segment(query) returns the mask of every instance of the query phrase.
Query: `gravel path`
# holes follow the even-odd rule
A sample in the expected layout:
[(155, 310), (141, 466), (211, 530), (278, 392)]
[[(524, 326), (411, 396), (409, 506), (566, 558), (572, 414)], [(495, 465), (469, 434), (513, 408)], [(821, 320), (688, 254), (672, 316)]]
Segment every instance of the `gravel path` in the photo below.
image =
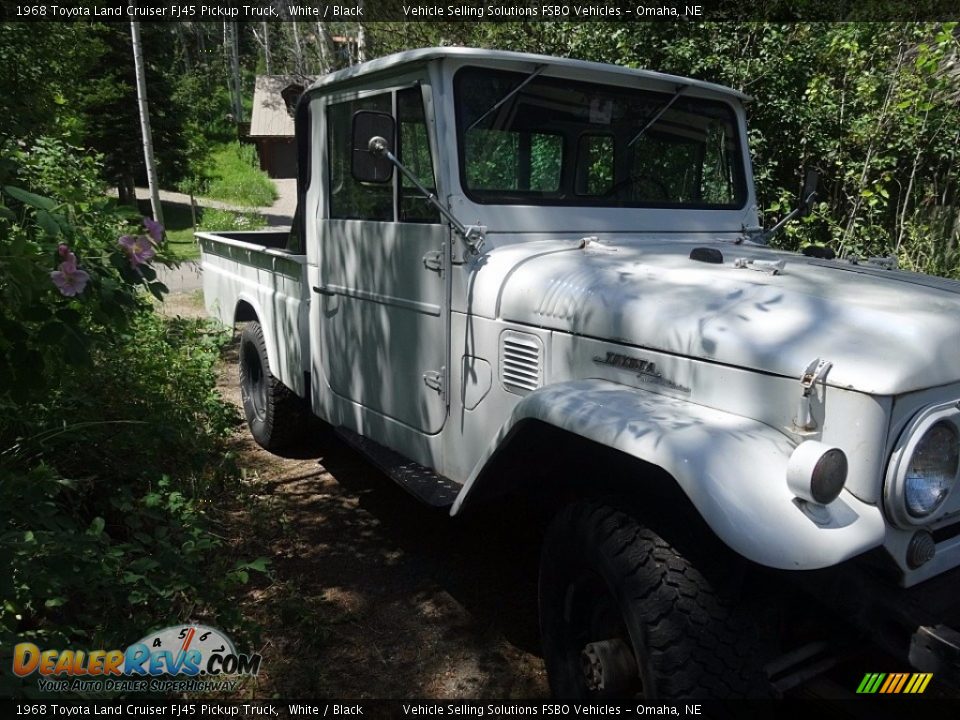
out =
[[(296, 179), (273, 179), (279, 196), (272, 205), (253, 208), (207, 198), (195, 197), (195, 201), (198, 206), (220, 209), (255, 213), (263, 215), (267, 218), (269, 227), (290, 225), (296, 209)], [(167, 190), (159, 190), (161, 201), (180, 204), (189, 205), (190, 196), (186, 194)], [(136, 199), (150, 201), (149, 188), (136, 187)]]

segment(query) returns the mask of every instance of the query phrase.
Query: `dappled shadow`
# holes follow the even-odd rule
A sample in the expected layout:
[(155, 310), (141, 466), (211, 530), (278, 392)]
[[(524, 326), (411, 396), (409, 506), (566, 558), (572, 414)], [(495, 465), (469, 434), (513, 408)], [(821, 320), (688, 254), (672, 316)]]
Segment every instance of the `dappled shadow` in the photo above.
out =
[[(538, 653), (536, 594), (539, 525), (521, 504), (459, 521), (412, 498), (338, 437), (329, 426), (319, 424), (306, 446), (319, 460), (291, 464), (250, 448), (246, 436), (244, 455), (254, 455), (257, 479), (252, 488), (262, 506), (241, 521), (251, 524), (240, 552), (271, 557), (272, 580), (251, 592), (248, 600), (270, 646), (265, 664), (270, 689), (289, 697), (332, 695), (343, 697), (507, 697), (542, 696), (546, 691)], [(302, 658), (310, 658), (309, 668), (303, 668)]]

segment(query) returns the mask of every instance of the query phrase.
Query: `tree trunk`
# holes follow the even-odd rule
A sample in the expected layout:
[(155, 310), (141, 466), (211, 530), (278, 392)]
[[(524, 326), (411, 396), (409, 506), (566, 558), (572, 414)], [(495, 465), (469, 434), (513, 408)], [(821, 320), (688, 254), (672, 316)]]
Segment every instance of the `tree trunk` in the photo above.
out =
[(235, 92), (235, 103), (237, 122), (241, 124), (244, 120), (244, 111), (242, 99), (242, 86), (240, 74), (239, 59), (239, 41), (236, 23), (230, 23), (230, 31), (231, 39), (230, 48), (230, 65), (233, 78), (233, 85)]
[(224, 21), (223, 26), (223, 42), (224, 56), (227, 69), (227, 83), (230, 96), (234, 122), (240, 124), (243, 120), (243, 111), (241, 95), (235, 26), (231, 23)]
[(270, 44), (269, 25), (267, 22), (262, 22), (262, 28), (264, 36), (264, 41), (263, 43), (265, 59), (265, 67), (267, 75), (272, 75), (272, 64)]
[(229, 68), (230, 64), (229, 57), (229, 37), (228, 22), (223, 20), (223, 38), (222, 43), (224, 60), (224, 64), (227, 69), (226, 76), (231, 107), (231, 112), (234, 116), (234, 122), (238, 122), (236, 115), (235, 93), (233, 86), (233, 78)]
[(320, 74), (327, 74), (333, 70), (330, 55), (330, 45), (329, 34), (325, 27), (325, 23), (318, 21), (316, 24), (318, 37), (317, 41), (320, 59)]
[(163, 224), (163, 216), (159, 193), (152, 141), (145, 74), (139, 25), (138, 21), (131, 21), (131, 34), (136, 76), (138, 102), (140, 115), (144, 157), (146, 167), (148, 184), (150, 192), (153, 217), (159, 223)]
[(306, 75), (303, 59), (303, 53), (300, 38), (298, 23), (297, 21), (292, 21), (291, 24), (292, 35), (294, 43), (295, 67), (296, 74), (302, 75)]
[[(358, 23), (357, 38), (357, 59), (360, 64), (366, 61), (366, 43), (365, 28), (363, 23)], [(358, 0), (358, 5), (362, 12), (363, 4), (363, 0)]]
[(135, 191), (135, 181), (131, 171), (126, 170), (117, 178), (118, 200), (119, 204), (136, 208), (137, 206)]

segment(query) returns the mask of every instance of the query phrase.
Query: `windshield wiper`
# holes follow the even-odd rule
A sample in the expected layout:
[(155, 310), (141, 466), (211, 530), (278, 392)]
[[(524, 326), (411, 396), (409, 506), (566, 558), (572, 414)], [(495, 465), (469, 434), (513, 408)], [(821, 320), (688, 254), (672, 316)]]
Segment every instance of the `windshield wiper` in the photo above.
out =
[(680, 85), (675, 92), (669, 99), (643, 126), (633, 137), (627, 144), (627, 148), (631, 148), (643, 135), (649, 128), (657, 122), (660, 118), (673, 104), (678, 98), (689, 86), (684, 85)]
[(493, 105), (472, 123), (468, 126), (467, 131), (471, 130), (475, 127), (489, 115), (494, 112), (518, 93), (530, 82), (543, 72), (547, 65), (539, 65), (519, 84)]

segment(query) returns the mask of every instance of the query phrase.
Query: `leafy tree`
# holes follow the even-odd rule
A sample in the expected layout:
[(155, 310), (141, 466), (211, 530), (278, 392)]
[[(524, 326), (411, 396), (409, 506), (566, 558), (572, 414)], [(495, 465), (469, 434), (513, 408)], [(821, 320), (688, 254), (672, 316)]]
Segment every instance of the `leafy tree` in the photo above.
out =
[(96, 51), (85, 42), (86, 30), (81, 24), (63, 23), (45, 23), (42, 32), (37, 32), (37, 25), (28, 23), (0, 23), (0, 67), (5, 68), (0, 75), (0, 142), (14, 138), (25, 142), (42, 135), (56, 135), (75, 142), (80, 139), (80, 116), (75, 104), (77, 94), (77, 78), (92, 72), (96, 64)]
[[(132, 189), (135, 183), (145, 178), (136, 95), (135, 73), (127, 25), (117, 24), (88, 25), (88, 43), (97, 47), (99, 72), (80, 81), (85, 144), (103, 155), (105, 172), (109, 180), (120, 188), (122, 202), (132, 201)], [(143, 23), (142, 28), (154, 145), (161, 185), (170, 186), (187, 173), (188, 137), (184, 131), (184, 117), (188, 114), (180, 96), (175, 93), (175, 77), (171, 70), (176, 58), (171, 34), (166, 26), (160, 23)]]
[[(559, 55), (652, 69), (729, 85), (753, 96), (749, 108), (751, 148), (760, 209), (769, 225), (791, 208), (799, 191), (804, 168), (815, 167), (821, 172), (821, 193), (817, 211), (777, 239), (791, 249), (810, 242), (828, 243), (847, 255), (896, 255), (906, 267), (960, 277), (958, 187), (960, 172), (956, 161), (960, 142), (960, 89), (960, 26), (956, 23), (623, 23), (473, 23), (457, 39), (465, 44)], [(391, 34), (380, 35), (381, 48), (392, 47)], [(442, 24), (434, 24), (428, 32), (437, 32)]]

